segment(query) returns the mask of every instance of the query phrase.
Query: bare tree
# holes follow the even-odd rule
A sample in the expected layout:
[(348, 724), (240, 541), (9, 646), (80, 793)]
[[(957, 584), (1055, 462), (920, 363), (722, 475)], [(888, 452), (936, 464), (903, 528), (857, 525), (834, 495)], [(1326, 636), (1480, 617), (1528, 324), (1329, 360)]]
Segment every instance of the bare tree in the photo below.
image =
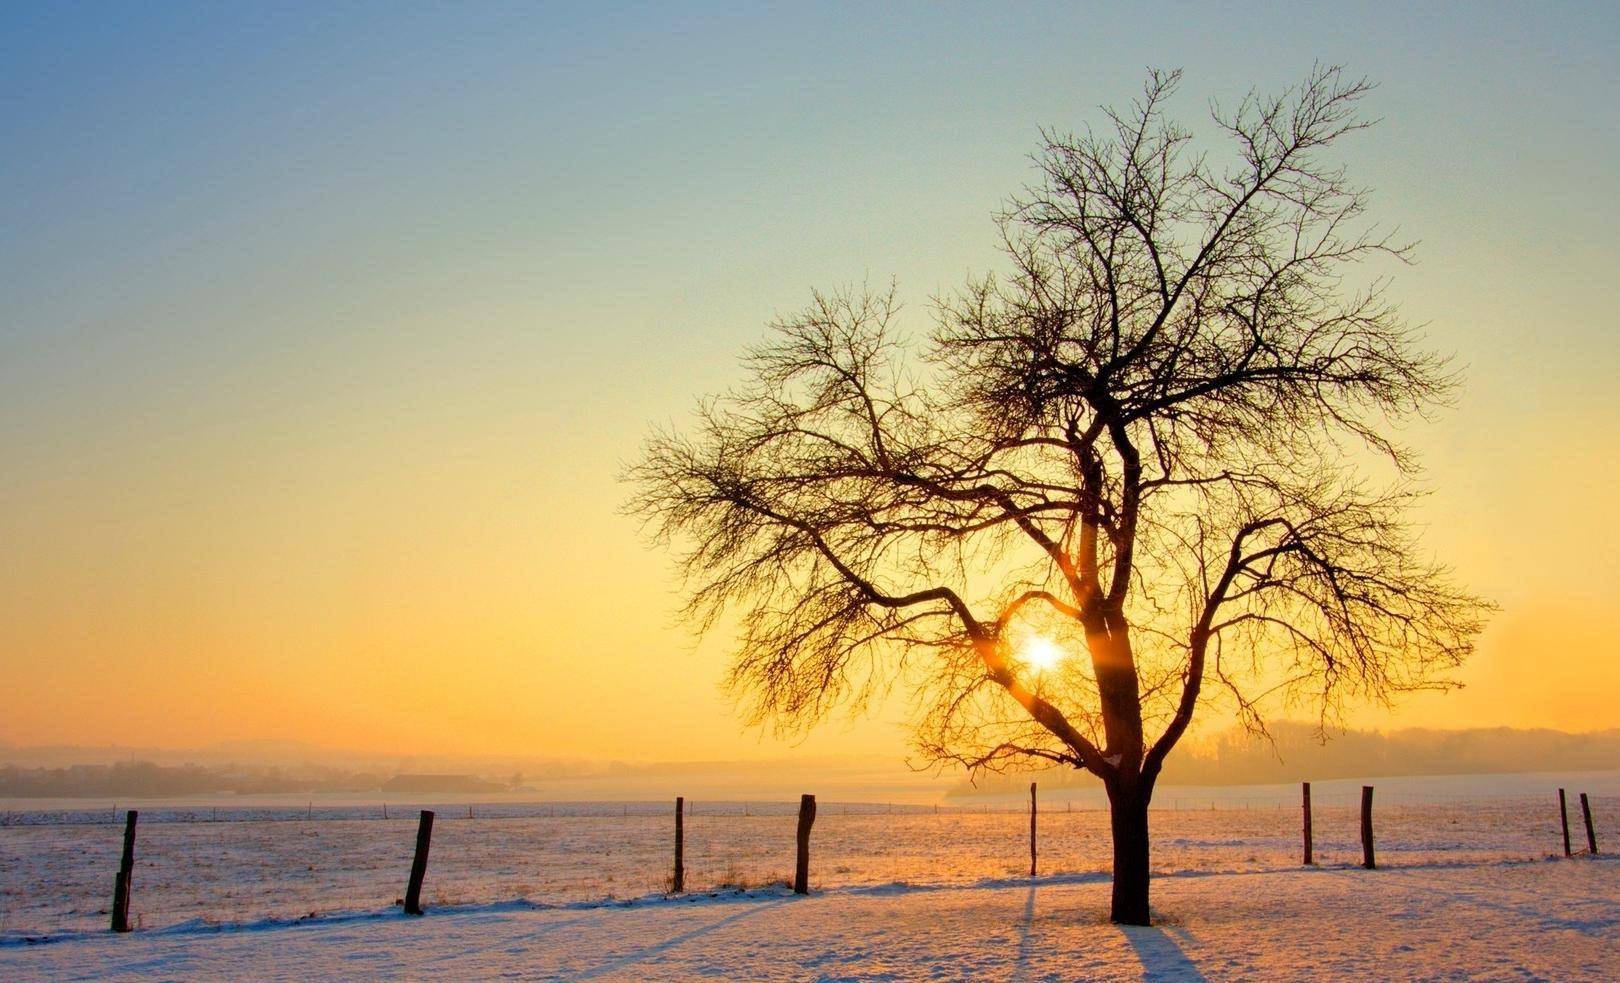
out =
[(638, 490), (631, 506), (678, 555), (690, 588), (690, 610), (706, 628), (728, 610), (741, 622), (729, 683), (758, 720), (796, 728), (900, 684), (921, 699), (918, 745), (935, 760), (991, 770), (1033, 760), (1089, 770), (1107, 787), (1114, 843), (1113, 920), (1149, 923), (1148, 806), (1159, 771), (1203, 700), (1223, 699), (1257, 729), (1263, 703), (1308, 701), (1328, 720), (1348, 698), (1386, 700), (1403, 690), (1450, 685), (1445, 675), (1468, 655), (1486, 608), (1419, 552), (1407, 527), (1416, 462), (1390, 435), (1394, 423), (1443, 402), (1455, 382), (1444, 360), (1422, 350), (1374, 279), (1353, 290), (1345, 281), (1351, 266), (1406, 250), (1362, 219), (1368, 196), (1324, 157), (1338, 140), (1368, 125), (1355, 112), (1369, 84), (1325, 67), (1281, 94), (1211, 109), (1228, 153), (1223, 163), (1195, 150), (1191, 133), (1163, 113), (1180, 73), (1150, 73), (1141, 97), (1078, 136), (1045, 132), (1037, 182), (1015, 198), (999, 222), (1010, 273), (982, 278), (936, 303), (933, 335), (917, 339), (899, 331), (894, 290), (817, 294), (806, 312), (775, 323), (770, 341), (746, 354), (747, 383), (700, 406), (694, 433), (655, 433), (630, 475)]

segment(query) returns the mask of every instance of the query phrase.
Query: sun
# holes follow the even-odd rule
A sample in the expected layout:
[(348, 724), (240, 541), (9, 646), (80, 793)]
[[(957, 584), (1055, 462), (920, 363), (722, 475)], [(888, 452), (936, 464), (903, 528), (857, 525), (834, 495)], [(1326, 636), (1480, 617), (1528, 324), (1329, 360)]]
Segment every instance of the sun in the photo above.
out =
[(1027, 636), (1020, 647), (1020, 660), (1034, 671), (1038, 673), (1051, 669), (1058, 665), (1066, 655), (1065, 651), (1050, 639), (1044, 636), (1031, 634)]

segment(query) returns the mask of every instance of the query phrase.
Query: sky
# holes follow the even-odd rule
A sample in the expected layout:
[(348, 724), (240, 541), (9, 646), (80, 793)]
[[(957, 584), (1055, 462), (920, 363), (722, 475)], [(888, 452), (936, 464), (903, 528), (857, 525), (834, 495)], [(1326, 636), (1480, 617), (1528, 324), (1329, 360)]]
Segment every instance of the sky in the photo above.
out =
[(1620, 549), (1614, 521), (1620, 440), (1613, 277), (1620, 264), (1620, 9), (1551, 4), (1167, 6), (892, 4), (10, 4), (0, 10), (0, 743), (180, 747), (269, 738), (372, 751), (696, 760), (852, 753), (905, 756), (904, 700), (789, 742), (745, 727), (719, 689), (727, 638), (696, 641), (678, 619), (675, 571), (624, 514), (619, 475), (652, 425), (682, 421), (697, 398), (737, 379), (736, 353), (815, 288), (896, 278), (912, 324), (925, 328), (929, 298), (999, 264), (990, 215), (1028, 180), (1041, 126), (1074, 129), (1136, 93), (1147, 65), (1186, 70), (1174, 111), (1196, 121), (1209, 101), (1294, 82), (1320, 60), (1377, 80), (1367, 108), (1384, 121), (1344, 150), (1353, 177), (1376, 190), (1373, 215), (1422, 243), (1392, 294), (1467, 371), (1457, 406), (1404, 435), (1428, 460), (1425, 543), (1500, 607), (1458, 692), (1355, 713), (1358, 726), (1606, 728), (1620, 722)]

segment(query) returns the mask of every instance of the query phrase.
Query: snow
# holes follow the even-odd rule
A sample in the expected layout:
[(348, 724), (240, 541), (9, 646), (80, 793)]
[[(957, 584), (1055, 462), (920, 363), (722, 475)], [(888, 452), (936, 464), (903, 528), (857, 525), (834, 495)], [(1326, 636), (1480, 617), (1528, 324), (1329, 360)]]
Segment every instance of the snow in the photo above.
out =
[[(407, 918), (395, 907), (409, 864), (415, 817), (276, 818), (199, 822), (141, 821), (133, 906), (140, 930), (121, 937), (105, 931), (121, 830), (107, 813), (94, 823), (10, 819), (0, 830), (0, 979), (430, 979), (1163, 979), (1620, 979), (1620, 857), (1562, 855), (1554, 794), (1425, 802), (1390, 796), (1376, 808), (1379, 871), (1362, 871), (1353, 795), (1329, 790), (1314, 797), (1317, 868), (1300, 867), (1298, 805), (1248, 803), (1241, 807), (1154, 810), (1155, 927), (1129, 930), (1107, 924), (1108, 817), (1099, 810), (1042, 804), (1040, 878), (1027, 878), (1027, 814), (823, 805), (812, 836), (813, 894), (799, 899), (778, 884), (791, 867), (794, 825), (791, 804), (699, 805), (686, 830), (689, 896), (664, 897), (673, 818), (665, 807), (507, 807), (504, 815), (439, 814), (428, 872), (425, 918)], [(1606, 818), (1620, 813), (1620, 799), (1595, 798), (1601, 848)], [(1577, 850), (1585, 844), (1577, 809), (1572, 831)]]
[(1087, 875), (933, 886), (896, 885), (829, 889), (799, 899), (780, 889), (586, 907), (543, 907), (520, 903), (436, 909), (419, 919), (386, 912), (218, 927), (192, 922), (126, 936), (97, 933), (64, 936), (51, 943), (0, 945), (0, 976), (9, 979), (529, 979), (616, 980), (747, 979), (771, 980), (1043, 979), (1613, 979), (1620, 970), (1620, 863), (1601, 857), (1484, 863), (1428, 863), (1368, 872), (1352, 867), (1171, 874), (1156, 883), (1156, 927), (1123, 928), (1106, 924), (1107, 878)]

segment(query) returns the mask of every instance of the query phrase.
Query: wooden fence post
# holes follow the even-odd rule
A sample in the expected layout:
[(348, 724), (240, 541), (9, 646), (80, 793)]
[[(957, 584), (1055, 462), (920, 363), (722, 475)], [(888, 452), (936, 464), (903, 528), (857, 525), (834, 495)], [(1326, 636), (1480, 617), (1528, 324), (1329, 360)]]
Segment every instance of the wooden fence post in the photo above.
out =
[(1313, 840), (1311, 794), (1311, 787), (1310, 782), (1302, 782), (1303, 833), (1303, 863), (1308, 866), (1313, 864)]
[(1580, 799), (1589, 850), (1590, 854), (1596, 854), (1598, 850), (1596, 844), (1594, 827), (1587, 793), (1581, 792)]
[(1361, 802), (1361, 834), (1363, 849), (1363, 867), (1370, 870), (1376, 868), (1374, 849), (1374, 840), (1372, 816), (1373, 786), (1363, 786)]
[(675, 831), (674, 864), (672, 887), (672, 893), (680, 893), (684, 891), (684, 797), (677, 796), (675, 802)]
[(797, 845), (797, 853), (793, 891), (797, 894), (808, 894), (809, 854), (809, 843), (811, 830), (816, 814), (816, 803), (814, 794), (802, 794), (801, 799), (796, 837)]
[(1564, 855), (1568, 857), (1572, 856), (1572, 852), (1568, 818), (1566, 792), (1565, 788), (1558, 788), (1558, 795), (1562, 832)]
[(112, 908), (110, 926), (112, 931), (123, 933), (131, 931), (129, 912), (138, 810), (129, 810), (127, 814), (119, 869), (115, 878), (115, 891)]
[(1030, 790), (1030, 876), (1034, 878), (1037, 874), (1037, 783), (1031, 782)]
[(409, 915), (423, 915), (420, 901), (421, 890), (427, 865), (435, 813), (429, 810), (421, 810), (414, 854), (404, 904), (404, 912)]

